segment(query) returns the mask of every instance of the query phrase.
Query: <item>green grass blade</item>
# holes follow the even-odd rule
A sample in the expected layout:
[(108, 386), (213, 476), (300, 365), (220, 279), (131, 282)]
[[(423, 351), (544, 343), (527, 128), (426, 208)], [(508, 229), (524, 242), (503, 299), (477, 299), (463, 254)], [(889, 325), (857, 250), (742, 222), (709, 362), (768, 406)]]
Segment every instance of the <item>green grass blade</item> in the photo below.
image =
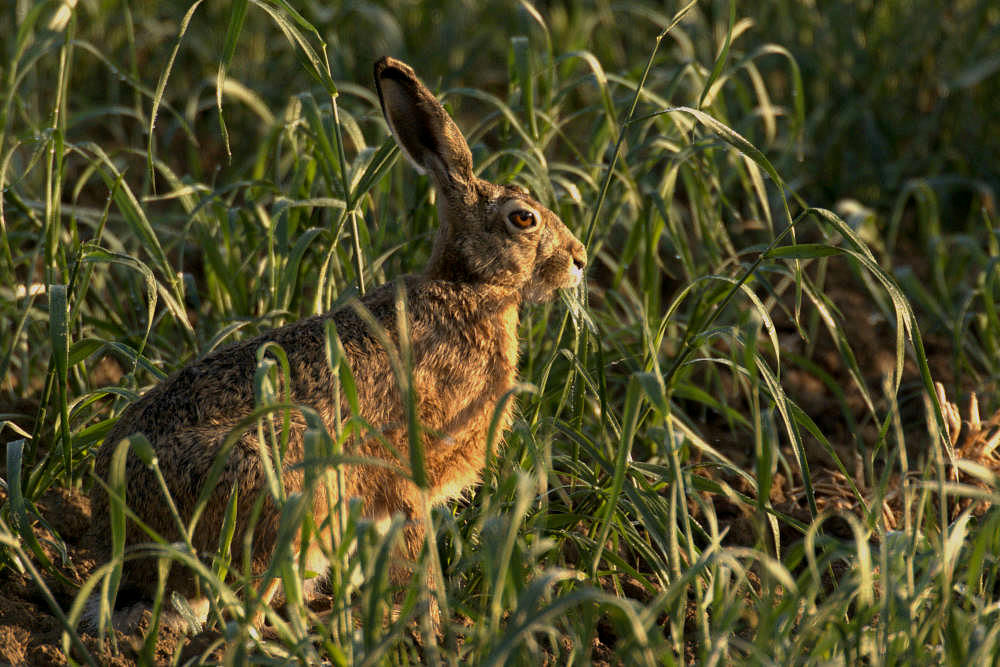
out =
[(226, 78), (226, 74), (236, 50), (236, 46), (245, 22), (248, 4), (247, 0), (236, 0), (232, 4), (223, 45), (223, 53), (219, 65), (215, 83), (216, 97), (216, 108), (226, 154), (228, 158), (232, 159), (229, 136), (224, 117), (222, 100), (224, 83)]

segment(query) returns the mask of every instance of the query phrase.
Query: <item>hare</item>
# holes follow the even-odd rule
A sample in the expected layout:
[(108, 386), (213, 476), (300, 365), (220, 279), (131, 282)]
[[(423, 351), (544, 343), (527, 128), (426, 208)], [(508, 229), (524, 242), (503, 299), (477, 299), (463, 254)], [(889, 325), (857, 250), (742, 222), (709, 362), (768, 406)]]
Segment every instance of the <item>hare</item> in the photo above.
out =
[[(425, 271), (378, 287), (359, 300), (371, 319), (348, 307), (300, 321), (218, 350), (174, 373), (125, 410), (96, 455), (96, 475), (107, 479), (116, 442), (141, 431), (154, 449), (164, 478), (182, 518), (187, 522), (228, 433), (255, 408), (253, 381), (258, 347), (275, 342), (285, 350), (291, 370), (291, 401), (316, 410), (332, 433), (335, 413), (349, 414), (346, 401), (337, 391), (325, 348), (326, 322), (332, 318), (356, 381), (360, 416), (384, 436), (355, 439), (346, 445), (348, 455), (378, 459), (409, 471), (407, 416), (388, 353), (371, 327), (373, 319), (398, 347), (397, 294), (403, 294), (412, 360), (412, 374), (432, 504), (444, 503), (476, 483), (484, 466), (488, 432), (498, 406), (515, 383), (517, 374), (519, 307), (551, 298), (556, 290), (580, 284), (587, 259), (585, 249), (558, 217), (517, 186), (490, 183), (476, 177), (468, 143), (444, 108), (404, 62), (386, 56), (374, 65), (374, 79), (384, 117), (399, 147), (418, 172), (429, 174), (436, 192), (440, 225)], [(228, 500), (234, 486), (239, 491), (231, 562), (243, 563), (243, 539), (260, 494), (267, 495), (253, 529), (251, 563), (254, 573), (263, 572), (276, 545), (279, 511), (268, 493), (255, 429), (250, 429), (229, 451), (225, 466), (191, 538), (200, 555), (216, 550)], [(412, 561), (418, 557), (425, 538), (419, 518), (424, 499), (413, 481), (386, 466), (356, 464), (344, 467), (344, 496), (362, 498), (364, 516), (380, 522), (399, 512), (405, 517), (403, 556)], [(146, 525), (171, 541), (181, 537), (154, 474), (133, 452), (126, 461), (126, 503)], [(121, 585), (147, 597), (157, 588), (156, 558), (127, 558)], [(303, 423), (294, 421), (285, 459), (283, 484), (289, 493), (302, 490)], [(175, 564), (167, 582), (167, 588), (191, 599), (197, 593), (194, 573)], [(326, 519), (338, 500), (318, 490), (311, 500), (317, 526)], [(322, 572), (327, 564), (317, 539), (306, 555), (309, 570)], [(110, 552), (110, 530), (99, 522), (95, 529), (96, 544), (106, 558)], [(146, 533), (130, 521), (126, 531), (126, 548), (149, 541)], [(107, 516), (107, 494), (99, 487), (95, 493), (95, 517)], [(500, 434), (510, 428), (512, 403), (506, 400), (499, 419)]]

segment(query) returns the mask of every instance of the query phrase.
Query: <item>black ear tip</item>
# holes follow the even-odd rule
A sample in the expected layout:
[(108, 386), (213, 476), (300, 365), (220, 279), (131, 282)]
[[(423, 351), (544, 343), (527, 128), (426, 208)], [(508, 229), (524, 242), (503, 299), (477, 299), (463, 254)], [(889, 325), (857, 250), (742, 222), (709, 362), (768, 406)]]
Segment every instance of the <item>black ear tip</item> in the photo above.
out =
[(413, 69), (408, 65), (402, 61), (390, 56), (384, 56), (375, 62), (374, 67), (374, 77), (376, 81), (386, 78), (401, 80), (416, 78)]

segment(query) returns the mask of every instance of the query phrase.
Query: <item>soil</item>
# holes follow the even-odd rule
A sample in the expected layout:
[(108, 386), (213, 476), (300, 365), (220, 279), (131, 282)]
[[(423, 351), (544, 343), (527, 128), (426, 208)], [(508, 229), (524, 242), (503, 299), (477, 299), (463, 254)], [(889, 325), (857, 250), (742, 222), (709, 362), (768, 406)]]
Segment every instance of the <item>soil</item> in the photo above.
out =
[[(46, 598), (20, 564), (7, 562), (0, 572), (0, 664), (25, 665), (66, 665), (68, 661), (62, 646), (62, 625)], [(45, 555), (66, 578), (65, 582), (46, 572), (43, 579), (57, 605), (68, 610), (76, 591), (95, 564), (84, 539), (92, 520), (88, 498), (77, 490), (51, 489), (36, 503), (33, 529)], [(856, 279), (843, 268), (843, 262), (831, 262), (826, 293), (845, 316), (850, 342), (869, 387), (877, 394), (894, 359), (894, 334)], [(844, 422), (843, 410), (828, 386), (805, 370), (789, 365), (781, 380), (788, 393), (825, 432), (857, 484), (862, 478), (856, 442)], [(808, 454), (818, 507), (857, 513), (861, 510), (846, 477), (835, 466), (826, 451), (815, 442), (808, 442)], [(952, 419), (952, 441), (959, 454), (999, 471), (1000, 465), (983, 446), (1000, 431), (1000, 414), (977, 424), (968, 411), (946, 404)], [(844, 392), (846, 404), (855, 416), (866, 414), (864, 403), (830, 338), (819, 328), (815, 343), (820, 352), (812, 357)], [(753, 518), (754, 508), (737, 505), (717, 496), (711, 497), (722, 528), (729, 528), (727, 540), (733, 544), (754, 545), (758, 541)], [(109, 639), (100, 645), (96, 637), (81, 632), (81, 641), (101, 665), (135, 665), (141, 647), (137, 638), (116, 634), (117, 652)], [(803, 521), (810, 521), (801, 479), (778, 474), (769, 500), (779, 512)], [(919, 450), (929, 442), (925, 409), (918, 400), (903, 404), (901, 419), (908, 443), (914, 443), (910, 461), (923, 461), (928, 452)], [(163, 630), (155, 644), (154, 661), (166, 664), (179, 649), (185, 658), (196, 656), (211, 645), (214, 637), (202, 636), (191, 639)], [(712, 442), (737, 464), (753, 470), (753, 450), (733, 437), (727, 426), (703, 425)], [(935, 379), (952, 381), (950, 340), (925, 334), (924, 341)], [(616, 664), (613, 628), (601, 625), (594, 638), (591, 654), (594, 664)], [(784, 354), (803, 351), (804, 346), (791, 321), (776, 321)], [(906, 361), (904, 383), (912, 396), (919, 396), (919, 375), (911, 360)], [(696, 474), (715, 477), (743, 493), (752, 491), (738, 479), (719, 474), (715, 468), (707, 467)], [(862, 423), (859, 429), (868, 445), (874, 440), (877, 424)], [(641, 600), (649, 595), (640, 585), (624, 585), (624, 593)], [(789, 544), (800, 538), (794, 529), (782, 524), (781, 542)], [(883, 508), (890, 523), (898, 508), (888, 500)], [(32, 559), (35, 567), (44, 572), (37, 557)], [(793, 453), (787, 450), (784, 455), (794, 462)], [(0, 505), (7, 499), (0, 488)], [(836, 522), (826, 524), (835, 533)], [(56, 544), (66, 545), (62, 554)]]

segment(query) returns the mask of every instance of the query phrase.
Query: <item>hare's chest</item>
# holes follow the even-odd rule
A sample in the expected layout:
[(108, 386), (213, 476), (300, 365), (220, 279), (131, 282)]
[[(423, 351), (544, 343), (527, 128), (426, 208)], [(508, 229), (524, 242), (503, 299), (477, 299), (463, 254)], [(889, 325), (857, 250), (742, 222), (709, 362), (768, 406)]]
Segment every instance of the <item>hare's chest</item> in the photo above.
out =
[(415, 359), (414, 381), (422, 406), (421, 412), (425, 425), (456, 437), (468, 432), (478, 432), (488, 426), (500, 402), (516, 381), (517, 350), (518, 344), (516, 333), (517, 311), (511, 308), (509, 313), (501, 313), (497, 319), (474, 326), (466, 326), (461, 335), (452, 337), (446, 345), (427, 345)]

